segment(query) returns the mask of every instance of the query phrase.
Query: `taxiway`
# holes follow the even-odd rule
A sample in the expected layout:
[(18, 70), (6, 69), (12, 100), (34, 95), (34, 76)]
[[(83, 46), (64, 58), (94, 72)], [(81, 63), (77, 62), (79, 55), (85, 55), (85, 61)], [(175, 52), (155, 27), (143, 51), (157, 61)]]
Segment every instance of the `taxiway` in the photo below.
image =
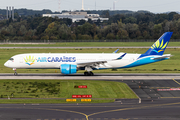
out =
[(76, 74), (70, 75), (63, 75), (59, 73), (53, 74), (47, 73), (18, 73), (17, 77), (16, 75), (15, 77), (13, 73), (1, 73), (0, 75), (0, 79), (58, 79), (79, 80), (156, 80), (173, 79), (180, 79), (180, 74), (161, 74), (130, 74), (112, 73), (95, 73), (95, 75), (93, 76), (84, 76), (83, 73)]
[(10, 74), (0, 74), (0, 79), (44, 79), (73, 79), (102, 80), (107, 81), (105, 80), (110, 80), (120, 82), (124, 82), (129, 85), (130, 88), (140, 97), (141, 103), (130, 101), (127, 102), (122, 99), (118, 100), (113, 103), (93, 104), (80, 104), (82, 103), (74, 104), (0, 104), (0, 120), (117, 120), (138, 120), (136, 119), (143, 120), (154, 120), (158, 119), (165, 120), (180, 120), (180, 113), (179, 115), (180, 108), (180, 91), (158, 91), (158, 89), (176, 88), (180, 88), (180, 74), (97, 74), (94, 76), (83, 76), (83, 74), (78, 74), (66, 76), (59, 74), (25, 74), (19, 73), (19, 75), (15, 77), (12, 73)]
[(172, 100), (162, 99), (164, 100), (154, 101), (153, 103), (131, 104), (110, 103), (104, 104), (65, 104), (67, 105), (61, 104), (10, 104), (0, 105), (0, 120), (138, 120), (171, 120), (179, 120), (180, 116), (179, 112), (180, 108), (180, 104), (179, 99), (170, 99)]

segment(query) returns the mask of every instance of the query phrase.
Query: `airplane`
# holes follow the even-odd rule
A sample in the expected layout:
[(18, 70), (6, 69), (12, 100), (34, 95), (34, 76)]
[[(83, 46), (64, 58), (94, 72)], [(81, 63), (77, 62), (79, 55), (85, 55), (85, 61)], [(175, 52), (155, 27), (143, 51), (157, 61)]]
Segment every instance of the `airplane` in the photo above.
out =
[(116, 50), (113, 54), (111, 53), (37, 53), (19, 54), (12, 57), (6, 62), (5, 62), (4, 66), (11, 68), (15, 71), (14, 75), (17, 75), (16, 69), (59, 69), (61, 73), (67, 75), (77, 73), (78, 70), (85, 70), (84, 75), (89, 76), (94, 75), (92, 71), (94, 70), (111, 69), (120, 69), (133, 67), (147, 64), (169, 59), (172, 55), (171, 54), (167, 54), (163, 55), (164, 52), (166, 48), (173, 33), (174, 32), (166, 32), (143, 54), (121, 53), (116, 53)]

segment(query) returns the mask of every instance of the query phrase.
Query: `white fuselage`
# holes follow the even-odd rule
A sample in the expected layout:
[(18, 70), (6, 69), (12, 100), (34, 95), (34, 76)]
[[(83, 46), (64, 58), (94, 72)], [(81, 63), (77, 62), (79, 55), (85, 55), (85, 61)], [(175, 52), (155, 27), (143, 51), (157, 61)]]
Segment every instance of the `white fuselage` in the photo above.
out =
[(59, 69), (62, 63), (63, 64), (70, 64), (77, 65), (78, 68), (83, 67), (85, 66), (81, 64), (78, 63), (86, 63), (96, 61), (107, 61), (107, 62), (103, 64), (99, 64), (97, 67), (97, 69), (103, 69), (116, 68), (120, 68), (128, 65), (132, 63), (138, 59), (141, 54), (126, 54), (122, 59), (118, 60), (116, 59), (125, 53), (118, 53), (114, 54), (110, 53), (103, 53), (99, 54), (89, 53), (82, 54), (84, 53), (48, 53), (30, 53), (26, 54), (21, 54), (13, 56), (13, 60), (9, 60), (4, 64), (6, 67), (20, 69)]

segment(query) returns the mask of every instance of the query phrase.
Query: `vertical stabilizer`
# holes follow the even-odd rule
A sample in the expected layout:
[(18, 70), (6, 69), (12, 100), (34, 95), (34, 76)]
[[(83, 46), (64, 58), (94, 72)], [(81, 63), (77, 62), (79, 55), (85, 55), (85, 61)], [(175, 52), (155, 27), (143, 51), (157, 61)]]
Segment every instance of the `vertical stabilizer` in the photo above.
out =
[(164, 52), (166, 48), (173, 33), (174, 32), (167, 32), (163, 34), (151, 47), (152, 48), (148, 48), (150, 49), (140, 56), (140, 58), (145, 56), (154, 55), (163, 55)]

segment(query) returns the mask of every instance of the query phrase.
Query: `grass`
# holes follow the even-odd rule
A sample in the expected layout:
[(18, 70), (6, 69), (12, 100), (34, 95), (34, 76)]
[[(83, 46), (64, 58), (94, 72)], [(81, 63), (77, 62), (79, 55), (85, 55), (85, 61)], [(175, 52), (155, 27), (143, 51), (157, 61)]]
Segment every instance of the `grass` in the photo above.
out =
[[(81, 46), (86, 47), (125, 47), (130, 46), (128, 47), (135, 46), (149, 46), (149, 47), (157, 40), (154, 40), (154, 42), (65, 42), (59, 43), (43, 44), (44, 43), (36, 44), (0, 44), (0, 47), (83, 47)], [(180, 42), (170, 42), (168, 46), (180, 46)]]
[[(110, 102), (114, 101), (114, 99), (118, 98), (118, 99), (122, 98), (126, 98), (130, 99), (137, 98), (137, 97), (133, 92), (125, 83), (108, 81), (104, 82), (105, 81), (90, 81), (78, 80), (74, 81), (68, 80), (38, 80), (40, 81), (34, 80), (0, 80), (0, 92), (1, 90), (0, 97), (3, 98), (8, 98), (8, 96), (11, 98), (23, 98), (21, 99), (13, 99), (9, 100), (5, 99), (0, 99), (0, 103), (66, 103), (65, 99), (68, 98), (72, 98), (72, 95), (92, 95), (92, 103)], [(87, 85), (86, 89), (75, 88), (73, 87), (77, 85)], [(46, 99), (22, 99), (25, 98), (60, 98), (58, 99), (50, 99), (52, 100)], [(78, 99), (77, 102), (80, 102), (80, 99)]]
[[(125, 69), (111, 70), (113, 69), (103, 70), (97, 70), (92, 72), (97, 73), (179, 73), (180, 71), (180, 64), (179, 59), (180, 61), (180, 55), (179, 53), (180, 49), (178, 48), (175, 48), (171, 49), (166, 49), (165, 54), (170, 54), (175, 55), (168, 60), (167, 60), (155, 63), (141, 66), (132, 68)], [(14, 55), (24, 53), (111, 53), (117, 49), (108, 48), (108, 49), (101, 48), (103, 49), (96, 48), (98, 49), (0, 49), (0, 73), (13, 73), (15, 72), (11, 69), (4, 66), (4, 64), (8, 59)], [(60, 73), (60, 70), (54, 69), (17, 69), (17, 72), (20, 73)], [(121, 52), (132, 53), (144, 53), (148, 50), (147, 49), (141, 48), (134, 48), (132, 49), (122, 49), (118, 50)], [(78, 71), (78, 73), (82, 73), (85, 71)]]

